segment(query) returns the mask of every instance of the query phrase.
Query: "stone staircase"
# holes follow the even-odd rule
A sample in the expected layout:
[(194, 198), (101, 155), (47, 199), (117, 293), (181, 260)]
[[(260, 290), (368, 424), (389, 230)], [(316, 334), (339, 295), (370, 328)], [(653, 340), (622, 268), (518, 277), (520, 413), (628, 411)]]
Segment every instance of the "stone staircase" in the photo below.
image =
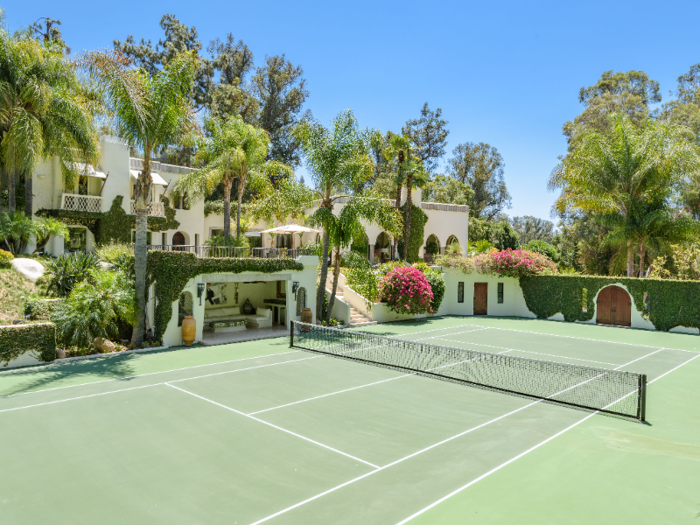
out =
[[(368, 326), (377, 324), (376, 322), (366, 316), (355, 308), (351, 307), (351, 313), (350, 326)], [(338, 285), (336, 291), (336, 299), (344, 300), (344, 279), (339, 279)], [(327, 290), (332, 290), (333, 278), (332, 274), (329, 273), (327, 281)]]

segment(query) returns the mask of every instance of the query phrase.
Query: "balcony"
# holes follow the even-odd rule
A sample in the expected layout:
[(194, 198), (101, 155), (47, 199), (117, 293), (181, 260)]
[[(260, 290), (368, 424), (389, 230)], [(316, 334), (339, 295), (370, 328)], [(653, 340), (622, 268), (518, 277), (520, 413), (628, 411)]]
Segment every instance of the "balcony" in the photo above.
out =
[[(164, 210), (163, 203), (157, 202), (153, 202), (148, 205), (148, 215), (156, 217), (164, 217)], [(131, 200), (130, 203), (130, 211), (131, 215), (136, 215), (136, 206), (135, 201)]]
[(63, 193), (61, 197), (61, 202), (60, 209), (65, 210), (87, 212), (102, 212), (102, 196), (96, 196), (72, 194)]
[[(282, 248), (252, 248), (220, 246), (168, 245), (147, 245), (148, 251), (162, 251), (185, 252), (194, 253), (197, 257), (206, 258), (284, 258), (282, 257), (296, 258), (302, 255), (316, 255), (315, 249), (303, 248), (292, 249)], [(129, 245), (133, 251), (134, 245)]]
[(421, 208), (427, 210), (433, 210), (454, 212), (469, 213), (469, 205), (459, 205), (442, 203), (426, 202), (421, 202)]

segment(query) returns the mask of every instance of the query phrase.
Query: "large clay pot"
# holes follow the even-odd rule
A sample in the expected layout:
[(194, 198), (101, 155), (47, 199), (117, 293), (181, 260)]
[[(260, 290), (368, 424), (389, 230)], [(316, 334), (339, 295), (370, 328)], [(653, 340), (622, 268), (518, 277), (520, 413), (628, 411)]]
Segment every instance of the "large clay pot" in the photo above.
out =
[[(302, 323), (311, 324), (313, 323), (313, 319), (312, 310), (309, 308), (303, 308), (301, 314), (301, 321)], [(310, 329), (306, 327), (304, 327), (300, 328), (304, 331), (308, 331)]]
[(182, 323), (182, 337), (183, 341), (186, 346), (191, 346), (195, 339), (196, 335), (196, 322), (193, 316), (186, 316)]

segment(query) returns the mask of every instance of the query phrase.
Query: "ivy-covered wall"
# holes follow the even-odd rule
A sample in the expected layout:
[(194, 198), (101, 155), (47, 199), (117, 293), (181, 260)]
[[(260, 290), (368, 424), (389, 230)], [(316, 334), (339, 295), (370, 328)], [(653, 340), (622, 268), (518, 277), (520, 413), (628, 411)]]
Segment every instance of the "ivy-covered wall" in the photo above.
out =
[[(127, 214), (122, 207), (124, 196), (116, 196), (108, 212), (90, 212), (55, 209), (42, 209), (37, 212), (36, 216), (51, 216), (69, 225), (86, 227), (95, 237), (95, 242), (99, 245), (113, 242), (131, 243), (131, 232), (135, 227), (135, 216)], [(180, 224), (175, 218), (176, 210), (171, 207), (166, 197), (163, 201), (164, 209), (164, 217), (148, 217), (148, 231), (155, 232), (178, 229)]]
[(587, 321), (592, 319), (595, 314), (595, 299), (599, 291), (606, 286), (617, 284), (625, 286), (631, 295), (636, 309), (658, 329), (666, 331), (679, 326), (694, 328), (700, 328), (700, 281), (675, 281), (618, 277), (545, 275), (520, 277), (520, 283), (527, 306), (538, 318), (546, 319), (558, 313), (562, 313), (566, 321)]
[[(418, 261), (420, 248), (423, 244), (424, 240), (424, 231), (425, 225), (428, 219), (424, 211), (413, 203), (411, 210), (411, 222), (409, 236), (409, 241), (407, 262), (412, 263)], [(406, 203), (399, 209), (404, 223), (404, 230), (401, 238), (398, 244), (399, 256), (403, 258), (404, 248), (403, 240), (405, 237), (406, 213)]]
[(49, 362), (56, 359), (56, 332), (54, 323), (38, 323), (34, 324), (28, 324), (0, 326), (0, 362), (4, 368), (11, 362), (28, 352), (33, 352), (33, 357), (42, 362)]
[(156, 303), (154, 324), (156, 331), (156, 337), (160, 339), (163, 335), (172, 315), (172, 303), (178, 299), (189, 280), (201, 274), (218, 273), (238, 273), (247, 272), (272, 273), (288, 270), (303, 271), (305, 266), (291, 258), (267, 259), (247, 258), (243, 259), (229, 258), (197, 258), (194, 254), (186, 252), (174, 252), (152, 251), (148, 253), (148, 284), (154, 284), (154, 296)]

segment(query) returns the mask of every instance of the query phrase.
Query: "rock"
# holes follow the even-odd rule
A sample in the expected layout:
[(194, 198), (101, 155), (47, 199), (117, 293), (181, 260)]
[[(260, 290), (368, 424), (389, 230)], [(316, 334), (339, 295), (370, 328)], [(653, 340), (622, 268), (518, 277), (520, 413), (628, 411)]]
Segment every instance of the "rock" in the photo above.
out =
[(66, 357), (66, 353), (64, 349), (60, 348), (57, 348), (56, 351), (56, 355), (58, 359), (61, 359)]
[(36, 260), (25, 258), (16, 258), (10, 262), (12, 267), (20, 273), (32, 281), (36, 281), (39, 277), (43, 276), (45, 269), (43, 265)]
[(103, 353), (107, 353), (116, 351), (116, 346), (110, 341), (104, 338), (96, 337), (93, 343), (94, 348)]

